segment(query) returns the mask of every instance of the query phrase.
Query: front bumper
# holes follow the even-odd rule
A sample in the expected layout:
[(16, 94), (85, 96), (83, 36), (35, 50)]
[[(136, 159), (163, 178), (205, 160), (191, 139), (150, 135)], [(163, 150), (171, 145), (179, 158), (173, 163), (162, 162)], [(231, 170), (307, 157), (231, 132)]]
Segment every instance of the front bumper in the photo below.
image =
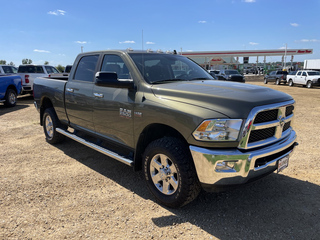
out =
[(276, 170), (278, 165), (279, 160), (287, 156), (291, 156), (294, 149), (298, 144), (296, 141), (296, 133), (292, 130), (289, 136), (275, 143), (265, 147), (254, 150), (245, 151), (241, 151), (237, 149), (207, 149), (190, 145), (190, 148), (199, 180), (205, 190), (210, 191), (218, 187), (237, 185), (246, 183), (270, 173)]

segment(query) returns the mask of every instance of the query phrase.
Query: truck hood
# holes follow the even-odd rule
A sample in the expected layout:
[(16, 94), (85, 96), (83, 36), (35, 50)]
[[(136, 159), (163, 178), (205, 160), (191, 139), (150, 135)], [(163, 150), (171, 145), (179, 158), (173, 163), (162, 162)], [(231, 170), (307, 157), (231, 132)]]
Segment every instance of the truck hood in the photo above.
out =
[(152, 90), (155, 96), (159, 98), (183, 103), (201, 107), (202, 108), (211, 110), (225, 115), (230, 118), (246, 118), (253, 107), (287, 101), (293, 99), (290, 95), (265, 87), (241, 83), (210, 80), (198, 81), (178, 82), (154, 85), (152, 86)]

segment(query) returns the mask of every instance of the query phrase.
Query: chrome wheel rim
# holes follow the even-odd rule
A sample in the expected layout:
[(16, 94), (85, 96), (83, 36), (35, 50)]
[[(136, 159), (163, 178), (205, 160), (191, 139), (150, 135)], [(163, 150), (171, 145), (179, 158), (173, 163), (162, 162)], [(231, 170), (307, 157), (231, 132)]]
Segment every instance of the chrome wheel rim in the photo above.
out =
[(54, 131), (53, 130), (53, 124), (52, 120), (50, 116), (46, 116), (45, 121), (45, 126), (46, 132), (49, 138), (52, 138), (53, 136)]
[(163, 154), (158, 154), (153, 157), (153, 158), (150, 163), (150, 173), (152, 181), (157, 189), (162, 193), (165, 195), (170, 195), (174, 194), (177, 190), (179, 185), (178, 177), (178, 173), (177, 169), (169, 157)]
[(9, 96), (9, 100), (10, 104), (15, 104), (16, 100), (16, 96), (12, 91)]

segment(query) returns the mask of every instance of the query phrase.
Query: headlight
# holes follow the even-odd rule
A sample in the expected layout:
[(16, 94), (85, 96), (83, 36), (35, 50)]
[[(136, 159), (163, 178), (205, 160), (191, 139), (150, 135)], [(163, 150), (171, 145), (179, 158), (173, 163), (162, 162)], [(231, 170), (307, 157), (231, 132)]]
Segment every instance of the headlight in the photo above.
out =
[(207, 120), (203, 121), (193, 133), (193, 135), (196, 140), (205, 141), (236, 141), (238, 138), (242, 123), (242, 119), (210, 119), (212, 120)]

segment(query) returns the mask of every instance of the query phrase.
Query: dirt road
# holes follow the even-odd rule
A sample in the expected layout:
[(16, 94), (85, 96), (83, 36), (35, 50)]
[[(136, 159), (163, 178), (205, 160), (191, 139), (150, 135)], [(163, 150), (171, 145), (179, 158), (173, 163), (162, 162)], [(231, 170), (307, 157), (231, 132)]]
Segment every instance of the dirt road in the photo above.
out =
[[(269, 84), (265, 86), (291, 94), (297, 102), (296, 107), (295, 128), (297, 132), (299, 145), (289, 163), (289, 167), (279, 174), (274, 173), (263, 179), (232, 191), (221, 193), (201, 193), (198, 199), (181, 209), (173, 209), (165, 208), (156, 203), (148, 191), (141, 174), (135, 172), (129, 167), (68, 139), (63, 143), (55, 146), (47, 144), (31, 97), (20, 98), (15, 108), (5, 108), (0, 104), (0, 144), (1, 148), (0, 163), (0, 239), (181, 239), (320, 239), (320, 159), (319, 155), (320, 139), (319, 121), (320, 117), (320, 88), (309, 89), (298, 87), (278, 86)], [(251, 82), (257, 85), (265, 85), (261, 82)]]

